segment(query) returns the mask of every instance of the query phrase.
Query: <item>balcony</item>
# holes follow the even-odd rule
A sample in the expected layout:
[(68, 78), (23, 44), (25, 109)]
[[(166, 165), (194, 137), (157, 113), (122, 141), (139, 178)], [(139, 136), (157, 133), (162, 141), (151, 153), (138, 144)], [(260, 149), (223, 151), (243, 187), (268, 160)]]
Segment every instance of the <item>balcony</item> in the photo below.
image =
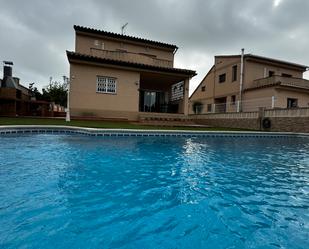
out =
[(309, 80), (304, 79), (300, 78), (288, 77), (274, 75), (270, 77), (258, 79), (253, 81), (253, 85), (249, 88), (255, 88), (267, 86), (272, 85), (277, 85), (291, 87), (306, 89), (308, 89), (309, 91)]
[(123, 61), (137, 63), (150, 65), (169, 68), (173, 68), (173, 61), (159, 59), (149, 56), (142, 54), (135, 53), (123, 51), (115, 51), (103, 50), (94, 48), (90, 48), (90, 54), (93, 56), (110, 59)]

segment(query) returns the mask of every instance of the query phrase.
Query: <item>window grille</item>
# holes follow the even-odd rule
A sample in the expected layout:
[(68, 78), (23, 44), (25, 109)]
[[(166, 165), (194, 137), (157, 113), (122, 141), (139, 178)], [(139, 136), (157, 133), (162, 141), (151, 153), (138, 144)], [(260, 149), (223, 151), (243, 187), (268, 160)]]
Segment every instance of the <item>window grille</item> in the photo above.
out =
[(101, 76), (97, 76), (97, 92), (100, 93), (112, 93), (112, 94), (116, 93), (116, 83), (117, 83), (115, 78)]

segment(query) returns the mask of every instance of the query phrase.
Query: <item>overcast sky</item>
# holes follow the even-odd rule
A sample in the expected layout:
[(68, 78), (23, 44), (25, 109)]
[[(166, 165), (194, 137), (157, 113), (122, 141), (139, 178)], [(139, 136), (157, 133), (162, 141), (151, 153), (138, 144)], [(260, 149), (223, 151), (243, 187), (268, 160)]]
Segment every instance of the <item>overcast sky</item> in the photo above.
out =
[[(39, 88), (46, 86), (51, 75), (54, 79), (60, 80), (63, 75), (68, 75), (69, 67), (65, 52), (67, 50), (74, 51), (74, 34), (73, 25), (76, 24), (119, 33), (121, 25), (128, 22), (126, 34), (169, 43), (176, 44), (179, 48), (175, 58), (175, 67), (197, 70), (198, 75), (191, 80), (190, 92), (192, 92), (213, 64), (213, 55), (224, 54), (238, 54), (243, 46), (246, 52), (280, 59), (302, 64), (309, 65), (309, 0), (189, 0), (185, 1), (177, 0), (132, 0), (128, 1), (114, 0), (107, 1), (99, 0), (89, 0), (85, 1), (71, 0), (0, 0), (0, 60), (10, 60), (14, 62), (14, 76), (20, 77), (21, 83), (28, 87), (28, 82), (35, 82)], [(309, 78), (308, 71), (304, 77)]]

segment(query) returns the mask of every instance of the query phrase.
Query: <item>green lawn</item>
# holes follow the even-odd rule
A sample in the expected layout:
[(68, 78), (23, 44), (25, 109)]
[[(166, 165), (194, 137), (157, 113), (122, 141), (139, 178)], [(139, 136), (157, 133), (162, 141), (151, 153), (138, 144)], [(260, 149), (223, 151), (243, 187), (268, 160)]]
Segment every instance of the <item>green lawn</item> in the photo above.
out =
[(70, 121), (72, 122), (67, 122), (63, 119), (39, 118), (22, 118), (20, 117), (16, 118), (12, 118), (0, 117), (0, 126), (3, 125), (56, 125), (77, 126), (81, 127), (102, 128), (110, 128), (118, 129), (116, 128), (127, 129), (160, 129), (183, 130), (197, 130), (220, 131), (225, 130), (236, 131), (242, 129), (226, 128), (218, 128), (212, 127), (208, 128), (204, 127), (180, 127), (154, 126), (138, 124), (122, 121), (97, 121), (75, 120)]

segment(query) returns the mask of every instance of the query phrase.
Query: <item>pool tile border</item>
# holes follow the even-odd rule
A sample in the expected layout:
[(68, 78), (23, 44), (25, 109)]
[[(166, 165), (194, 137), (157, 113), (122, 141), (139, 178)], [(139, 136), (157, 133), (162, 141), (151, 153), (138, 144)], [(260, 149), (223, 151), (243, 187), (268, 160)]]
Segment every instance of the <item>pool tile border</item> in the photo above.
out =
[(0, 126), (0, 135), (34, 134), (73, 134), (89, 136), (102, 137), (257, 137), (255, 138), (264, 137), (278, 138), (281, 137), (305, 137), (309, 138), (309, 133), (299, 133), (281, 132), (277, 132), (233, 131), (199, 131), (177, 130), (149, 130), (115, 129), (102, 129), (67, 126), (25, 126)]

